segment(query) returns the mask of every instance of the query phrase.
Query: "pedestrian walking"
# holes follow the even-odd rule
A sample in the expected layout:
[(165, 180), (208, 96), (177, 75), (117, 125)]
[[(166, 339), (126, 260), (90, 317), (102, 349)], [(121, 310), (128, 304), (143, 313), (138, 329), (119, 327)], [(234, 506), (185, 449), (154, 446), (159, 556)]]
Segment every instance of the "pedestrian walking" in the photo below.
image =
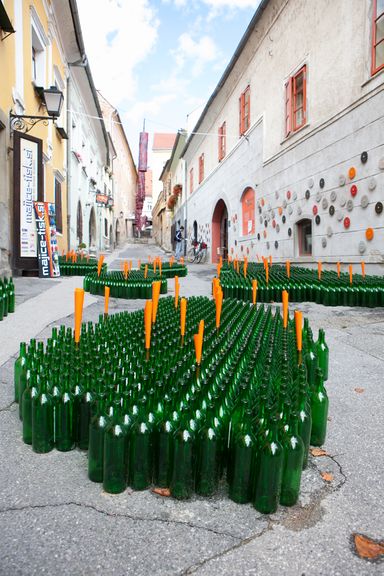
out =
[(175, 256), (176, 260), (178, 261), (183, 254), (183, 247), (184, 235), (183, 237), (184, 228), (183, 226), (179, 226), (181, 227), (176, 231), (175, 238), (174, 238), (176, 243)]

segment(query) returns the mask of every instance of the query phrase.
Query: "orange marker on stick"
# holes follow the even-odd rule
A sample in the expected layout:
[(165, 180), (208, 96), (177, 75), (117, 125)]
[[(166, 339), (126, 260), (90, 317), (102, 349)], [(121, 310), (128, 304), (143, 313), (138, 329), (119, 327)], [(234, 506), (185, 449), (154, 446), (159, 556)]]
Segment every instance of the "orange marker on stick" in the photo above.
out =
[(361, 263), (362, 276), (365, 277), (365, 263), (363, 260)]
[(297, 349), (300, 353), (302, 350), (302, 312), (296, 310), (295, 313), (295, 323), (296, 337)]
[(99, 278), (101, 271), (104, 260), (104, 255), (100, 255), (98, 262), (98, 265), (97, 272)]
[(180, 287), (179, 283), (179, 279), (178, 276), (175, 276), (175, 306), (176, 310), (178, 308), (179, 292)]
[(109, 286), (105, 286), (105, 290), (104, 291), (105, 295), (104, 310), (104, 314), (107, 315), (108, 315), (109, 300), (110, 292), (110, 288)]
[(258, 284), (257, 286), (257, 281), (258, 280), (254, 279), (252, 281), (252, 301), (253, 305), (256, 305), (257, 295), (257, 290)]
[(321, 280), (322, 270), (322, 262), (320, 261), (318, 261), (318, 279)]
[(290, 262), (288, 259), (286, 262), (286, 269), (287, 277), (290, 278)]
[(182, 339), (182, 344), (184, 339), (185, 333), (186, 319), (187, 305), (187, 301), (185, 298), (181, 298), (180, 303), (180, 332)]
[(352, 286), (353, 280), (353, 267), (351, 263), (349, 266), (349, 273), (350, 283)]
[(339, 279), (340, 277), (340, 271), (341, 267), (340, 262), (337, 262), (337, 273)]
[(285, 290), (283, 290), (282, 293), (283, 317), (283, 327), (286, 328), (287, 328), (288, 322), (288, 298), (289, 300), (288, 292)]
[(152, 322), (155, 323), (157, 314), (159, 298), (161, 285), (161, 281), (156, 281), (152, 283)]
[(221, 316), (223, 297), (223, 292), (221, 288), (219, 288), (216, 295), (216, 329), (218, 330), (220, 326)]
[(144, 319), (145, 341), (145, 348), (148, 352), (150, 348), (151, 335), (152, 323), (152, 310), (153, 304), (151, 300), (147, 300), (145, 305), (144, 312)]

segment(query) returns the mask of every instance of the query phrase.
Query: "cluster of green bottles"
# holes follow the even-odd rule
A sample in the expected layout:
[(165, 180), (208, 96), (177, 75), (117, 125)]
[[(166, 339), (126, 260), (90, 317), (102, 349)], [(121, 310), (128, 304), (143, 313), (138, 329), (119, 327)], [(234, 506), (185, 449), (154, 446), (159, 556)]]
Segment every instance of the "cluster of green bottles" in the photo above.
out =
[[(182, 277), (186, 276), (188, 271), (187, 266), (178, 262), (173, 262), (172, 264), (169, 262), (162, 263), (161, 274), (163, 276), (166, 278), (174, 278), (175, 276)], [(141, 270), (144, 270), (147, 265), (149, 270), (153, 271), (153, 264), (141, 264)], [(158, 271), (158, 266), (156, 266), (156, 271)]]
[(220, 281), (225, 298), (233, 298), (252, 302), (252, 281), (257, 279), (257, 302), (280, 302), (282, 291), (287, 289), (290, 301), (294, 302), (311, 301), (328, 306), (352, 306), (371, 307), (384, 306), (384, 277), (376, 276), (364, 276), (354, 273), (352, 285), (348, 274), (340, 272), (340, 278), (335, 271), (322, 271), (320, 281), (316, 270), (291, 266), (289, 279), (284, 266), (274, 264), (269, 269), (269, 281), (266, 283), (266, 275), (263, 264), (248, 262), (246, 277), (245, 276), (242, 262), (238, 274), (231, 265), (224, 264), (221, 270)]
[(167, 294), (167, 280), (158, 274), (148, 271), (146, 278), (143, 270), (130, 270), (127, 279), (122, 271), (111, 271), (107, 273), (101, 273), (99, 277), (96, 272), (85, 277), (83, 283), (84, 290), (92, 294), (104, 296), (105, 285), (110, 287), (110, 297), (129, 299), (150, 299), (152, 296), (152, 283), (155, 281), (161, 281), (161, 285), (160, 294)]
[[(84, 256), (83, 257), (78, 255), (76, 261), (72, 261), (72, 259), (67, 259), (66, 256), (59, 256), (59, 262), (60, 272), (61, 276), (85, 276), (93, 272), (97, 272), (98, 266), (98, 261), (96, 258), (92, 257), (89, 258)], [(102, 272), (106, 273), (107, 269), (107, 264), (103, 262), (102, 267)]]
[(13, 281), (12, 277), (8, 278), (4, 276), (2, 280), (0, 277), (0, 321), (10, 313), (13, 313), (15, 310), (15, 290)]
[[(136, 490), (144, 490), (152, 486), (169, 487), (172, 497), (187, 500), (194, 492), (208, 497), (217, 491), (221, 480), (226, 477), (230, 499), (240, 503), (250, 502), (262, 513), (274, 512), (279, 504), (290, 506), (296, 502), (299, 494), (302, 469), (306, 467), (310, 443), (320, 445), (324, 442), (327, 424), (328, 400), (323, 382), (328, 370), (328, 351), (322, 330), (315, 344), (308, 321), (304, 320), (302, 353), (297, 353), (294, 320), (290, 319), (285, 330), (279, 310), (228, 300), (223, 303), (220, 328), (216, 328), (215, 302), (205, 297), (193, 297), (188, 300), (185, 336), (179, 337), (180, 313), (175, 308), (173, 298), (160, 299), (149, 354), (144, 348), (143, 310), (100, 317), (99, 323), (82, 324), (80, 343), (75, 344), (71, 328), (54, 329), (46, 344), (31, 339), (28, 347), (23, 342), (15, 366), (15, 400), (19, 402), (24, 441), (38, 454), (56, 450), (88, 449), (88, 474), (91, 481), (102, 483), (106, 492), (119, 493), (129, 486)], [(201, 365), (196, 367), (193, 337), (201, 319), (205, 320), (204, 344)]]

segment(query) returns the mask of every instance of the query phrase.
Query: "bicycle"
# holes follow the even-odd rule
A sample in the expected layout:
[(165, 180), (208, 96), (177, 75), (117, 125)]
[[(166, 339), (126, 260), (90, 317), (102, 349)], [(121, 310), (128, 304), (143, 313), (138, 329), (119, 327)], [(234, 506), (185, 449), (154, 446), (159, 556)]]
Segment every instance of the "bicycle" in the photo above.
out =
[(187, 258), (189, 263), (204, 263), (207, 258), (207, 244), (201, 240), (197, 241), (192, 239), (191, 242), (192, 246), (187, 253)]

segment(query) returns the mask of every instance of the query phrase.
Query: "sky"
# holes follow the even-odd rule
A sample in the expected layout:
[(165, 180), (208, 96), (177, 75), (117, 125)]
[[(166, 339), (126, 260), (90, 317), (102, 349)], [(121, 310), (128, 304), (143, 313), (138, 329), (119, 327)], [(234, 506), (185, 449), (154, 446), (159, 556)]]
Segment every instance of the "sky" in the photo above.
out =
[(86, 52), (96, 87), (119, 111), (135, 161), (137, 162), (139, 133), (145, 120), (151, 146), (153, 132), (174, 132), (187, 126), (187, 116), (197, 120), (202, 108), (215, 88), (249, 23), (260, 0), (77, 0)]

